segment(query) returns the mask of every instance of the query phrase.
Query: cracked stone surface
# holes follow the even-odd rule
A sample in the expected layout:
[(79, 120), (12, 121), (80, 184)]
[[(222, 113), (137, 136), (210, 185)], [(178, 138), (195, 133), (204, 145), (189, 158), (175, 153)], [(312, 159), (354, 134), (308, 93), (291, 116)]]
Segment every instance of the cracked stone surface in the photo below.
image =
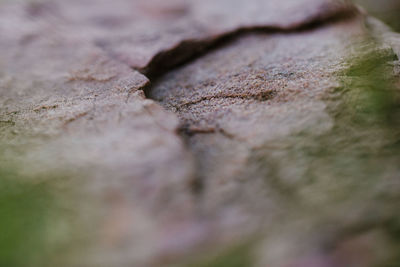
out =
[[(278, 142), (299, 134), (318, 136), (331, 130), (334, 124), (333, 118), (329, 115), (326, 104), (323, 99), (332, 89), (339, 86), (333, 74), (345, 68), (343, 60), (348, 54), (348, 49), (367, 34), (360, 18), (356, 17), (333, 25), (299, 33), (283, 34), (253, 34), (243, 37), (222, 49), (214, 51), (190, 64), (169, 73), (156, 82), (150, 93), (151, 98), (159, 101), (168, 109), (178, 114), (181, 122), (181, 128), (189, 137), (189, 146), (196, 156), (199, 165), (196, 173), (206, 182), (205, 205), (215, 211), (219, 204), (224, 206), (239, 202), (245, 213), (252, 211), (259, 217), (263, 210), (269, 210), (265, 217), (270, 217), (270, 213), (283, 209), (281, 200), (271, 203), (271, 199), (264, 196), (273, 195), (276, 191), (268, 177), (273, 167), (261, 161), (261, 157), (267, 157), (280, 149)], [(280, 181), (284, 183), (295, 184), (299, 181)]]
[(172, 0), (168, 1), (152, 0), (119, 0), (111, 2), (106, 0), (77, 0), (67, 1), (32, 1), (27, 4), (18, 2), (2, 8), (3, 27), (5, 31), (11, 30), (10, 34), (14, 36), (14, 28), (8, 26), (18, 22), (20, 28), (27, 31), (20, 37), (31, 40), (38, 36), (42, 30), (57, 31), (70, 34), (101, 46), (113, 56), (135, 68), (144, 71), (152, 72), (154, 67), (162, 70), (190, 57), (200, 51), (223, 36), (244, 28), (266, 27), (272, 30), (287, 30), (299, 28), (314, 22), (332, 19), (338, 15), (353, 12), (355, 7), (344, 1), (322, 0), (262, 1), (258, 0), (247, 1), (239, 0), (209, 0), (205, 1), (187, 0)]
[(81, 220), (91, 225), (84, 235), (75, 228), (71, 234), (87, 241), (75, 241), (75, 250), (65, 252), (66, 262), (52, 261), (46, 264), (73, 266), (153, 266), (186, 265), (187, 258), (207, 256), (210, 252), (223, 250), (233, 244), (252, 241), (252, 266), (377, 266), (398, 252), (398, 241), (392, 240), (391, 231), (400, 228), (396, 205), (399, 199), (398, 130), (382, 126), (372, 113), (366, 126), (354, 123), (353, 113), (367, 101), (363, 93), (352, 89), (362, 86), (356, 75), (346, 72), (352, 65), (349, 59), (362, 59), (371, 54), (386, 62), (399, 88), (399, 37), (384, 25), (364, 14), (348, 2), (328, 0), (235, 1), (221, 0), (189, 1), (129, 0), (47, 0), (43, 1), (5, 1), (0, 4), (0, 136), (2, 166), (16, 161), (23, 180), (34, 176), (46, 180), (52, 173), (67, 173), (84, 194), (76, 201), (93, 205), (78, 211), (77, 225)]

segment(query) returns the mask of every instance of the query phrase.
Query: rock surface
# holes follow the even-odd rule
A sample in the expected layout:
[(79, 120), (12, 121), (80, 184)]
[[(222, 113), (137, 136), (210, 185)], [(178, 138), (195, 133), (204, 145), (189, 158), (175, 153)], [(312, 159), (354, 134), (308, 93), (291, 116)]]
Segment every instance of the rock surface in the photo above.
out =
[[(398, 252), (398, 240), (392, 238), (392, 232), (400, 228), (396, 205), (399, 198), (398, 128), (382, 124), (380, 110), (369, 107), (379, 93), (365, 94), (364, 87), (375, 88), (363, 80), (367, 75), (391, 89), (399, 87), (398, 50), (399, 38), (388, 29), (360, 12), (348, 2), (328, 0), (234, 1), (220, 0), (208, 1), (48, 0), (5, 2), (0, 4), (0, 131), (2, 168), (11, 162), (16, 163), (22, 180), (37, 177), (47, 181), (55, 173), (65, 173), (82, 191), (77, 203), (90, 203), (89, 207), (67, 207), (77, 210), (76, 226), (71, 235), (84, 235), (85, 243), (74, 240), (72, 252), (59, 260), (47, 264), (73, 266), (162, 266), (170, 264), (186, 264), (187, 257), (206, 255), (211, 250), (223, 250), (233, 244), (252, 243), (235, 253), (244, 254), (251, 249), (253, 266), (334, 266), (352, 264), (356, 266), (372, 266), (383, 264)], [(366, 70), (353, 66), (352, 59), (361, 60), (373, 54), (378, 63)], [(382, 65), (381, 71), (389, 69), (393, 81), (374, 70)], [(366, 250), (376, 251), (368, 258), (362, 256)], [(79, 229), (86, 223), (90, 228)], [(398, 109), (389, 109), (395, 115)]]
[(354, 7), (344, 1), (339, 2), (332, 0), (313, 0), (267, 1), (255, 0), (249, 1), (237, 0), (233, 2), (229, 0), (209, 0), (205, 1), (187, 0), (172, 0), (168, 1), (154, 0), (120, 0), (111, 2), (106, 0), (74, 0), (70, 1), (54, 0), (52, 1), (34, 1), (27, 3), (16, 3), (2, 8), (2, 15), (5, 22), (4, 26), (14, 23), (16, 18), (21, 28), (27, 30), (25, 38), (31, 39), (41, 33), (34, 31), (42, 29), (43, 24), (47, 24), (48, 30), (67, 32), (80, 39), (84, 39), (103, 48), (113, 56), (135, 68), (145, 72), (158, 72), (192, 56), (222, 37), (247, 28), (266, 28), (272, 30), (293, 30), (321, 21), (333, 19), (354, 11)]

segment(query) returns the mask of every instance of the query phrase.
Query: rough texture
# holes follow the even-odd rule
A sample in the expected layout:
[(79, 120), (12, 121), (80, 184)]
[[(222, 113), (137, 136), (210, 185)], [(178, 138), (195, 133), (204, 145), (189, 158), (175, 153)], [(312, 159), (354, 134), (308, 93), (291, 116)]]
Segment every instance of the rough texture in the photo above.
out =
[[(368, 19), (347, 2), (326, 0), (237, 1), (219, 0), (207, 1), (49, 0), (5, 2), (0, 4), (0, 132), (2, 167), (12, 162), (17, 164), (21, 179), (37, 177), (44, 181), (54, 173), (64, 173), (78, 183), (83, 193), (78, 200), (78, 207), (66, 206), (78, 210), (73, 230), (75, 250), (67, 254), (65, 263), (58, 259), (47, 264), (73, 266), (157, 266), (184, 262), (187, 255), (201, 255), (211, 249), (219, 250), (242, 240), (253, 244), (233, 251), (238, 255), (252, 249), (251, 264), (258, 266), (371, 266), (384, 262), (397, 252), (397, 243), (389, 238), (388, 230), (399, 228), (396, 205), (398, 198), (398, 130), (383, 125), (373, 112), (361, 117), (354, 117), (370, 99), (363, 92), (358, 70), (347, 73), (350, 58), (362, 59), (373, 53), (386, 69), (388, 61), (398, 86), (398, 37), (376, 21)], [(151, 84), (143, 74), (158, 75), (167, 72)], [(378, 251), (366, 260), (362, 255), (364, 250)], [(90, 224), (88, 229), (78, 230), (83, 223)], [(169, 67), (188, 62), (174, 71)], [(364, 121), (368, 124), (356, 124), (355, 119)]]
[(11, 16), (15, 20), (15, 15), (19, 14), (17, 19), (28, 20), (23, 22), (29, 25), (23, 29), (29, 29), (28, 38), (33, 38), (38, 34), (31, 29), (46, 23), (49, 30), (69, 32), (81, 39), (85, 39), (102, 47), (113, 56), (135, 68), (145, 72), (157, 72), (180, 62), (199, 52), (223, 36), (245, 28), (266, 28), (272, 30), (291, 30), (321, 21), (332, 19), (339, 15), (354, 11), (354, 7), (344, 1), (339, 2), (332, 0), (314, 0), (266, 1), (255, 0), (249, 1), (237, 0), (233, 2), (229, 0), (209, 0), (205, 1), (183, 0), (162, 1), (158, 0), (119, 0), (111, 2), (107, 0), (82, 0), (62, 1), (35, 1), (28, 3), (19, 3), (3, 9), (2, 16)]
[[(301, 181), (292, 180), (274, 181), (267, 178), (275, 179), (272, 174), (274, 167), (261, 159), (279, 151), (279, 141), (301, 134), (319, 136), (330, 130), (334, 123), (333, 118), (328, 114), (327, 105), (322, 98), (339, 85), (333, 74), (344, 69), (346, 62), (342, 60), (348, 56), (348, 49), (367, 34), (359, 18), (356, 18), (315, 30), (286, 34), (252, 34), (239, 39), (223, 49), (214, 51), (190, 64), (166, 75), (156, 82), (150, 93), (151, 97), (159, 101), (168, 109), (177, 113), (181, 120), (181, 130), (188, 135), (190, 148), (197, 156), (199, 166), (196, 173), (206, 184), (205, 206), (223, 205), (236, 202), (243, 206), (243, 212), (247, 213), (254, 209), (257, 217), (266, 210), (265, 216), (270, 217), (274, 210), (282, 210), (280, 199), (269, 204), (273, 198), (264, 196), (273, 195), (280, 189), (274, 187), (273, 183), (285, 187), (292, 187)], [(286, 179), (301, 179), (301, 176), (288, 174)], [(229, 188), (224, 195), (224, 188)], [(271, 210), (267, 208), (270, 204)]]
[[(232, 232), (236, 229), (248, 229), (262, 225), (266, 232), (266, 246), (260, 266), (278, 266), (294, 261), (295, 266), (302, 266), (291, 256), (318, 258), (328, 266), (336, 266), (341, 261), (322, 248), (336, 246), (337, 238), (344, 229), (363, 227), (366, 222), (365, 214), (374, 213), (374, 209), (366, 205), (359, 205), (357, 201), (375, 201), (376, 184), (360, 185), (360, 179), (370, 180), (370, 176), (356, 166), (366, 164), (357, 156), (349, 155), (361, 151), (368, 146), (383, 150), (382, 144), (373, 145), (366, 136), (363, 141), (356, 141), (358, 148), (352, 147), (353, 136), (338, 131), (345, 123), (353, 131), (365, 134), (375, 133), (375, 141), (390, 145), (396, 142), (396, 137), (383, 137), (371, 127), (367, 129), (351, 125), (355, 123), (338, 118), (340, 102), (329, 100), (329, 96), (342, 87), (338, 76), (348, 68), (348, 58), (358, 57), (366, 50), (365, 44), (370, 36), (364, 25), (362, 18), (357, 16), (328, 26), (296, 33), (250, 34), (187, 65), (171, 72), (159, 79), (149, 92), (150, 97), (159, 101), (168, 109), (178, 114), (181, 121), (181, 129), (197, 161), (197, 177), (201, 190), (203, 212), (219, 223), (220, 227), (219, 233)], [(398, 178), (399, 170), (393, 164), (398, 158), (394, 155), (388, 157), (391, 163), (385, 164), (369, 150), (368, 160), (373, 170), (381, 163), (388, 168), (379, 175), (389, 175), (394, 183)], [(354, 161), (354, 170), (344, 170), (341, 175), (335, 174), (335, 160)], [(322, 229), (309, 232), (299, 224), (298, 220), (309, 226), (323, 224), (332, 220), (339, 223)], [(390, 49), (374, 47), (367, 53), (380, 53), (395, 56)], [(381, 211), (385, 215), (375, 213), (372, 220), (380, 222), (386, 219), (387, 211)], [(289, 246), (287, 239), (293, 240), (300, 239), (303, 245), (299, 248)], [(281, 258), (272, 252), (283, 241)], [(347, 199), (350, 187), (355, 197)], [(358, 211), (350, 216), (344, 215), (352, 213), (357, 205)], [(337, 212), (344, 212), (343, 216), (331, 215)], [(347, 159), (342, 153), (343, 149), (349, 154)], [(389, 216), (393, 210), (387, 207)], [(281, 232), (289, 231), (288, 237)], [(280, 231), (276, 237), (273, 231)], [(364, 105), (355, 101), (354, 105)], [(342, 98), (350, 97), (343, 93)], [(330, 211), (324, 212), (328, 206)]]
[[(89, 247), (85, 257), (80, 260), (81, 264), (91, 265), (103, 260), (101, 255), (105, 253), (105, 266), (127, 264), (148, 256), (137, 247), (145, 245), (150, 251), (159, 250), (150, 236), (160, 236), (157, 224), (164, 225), (171, 221), (185, 221), (185, 216), (192, 208), (191, 193), (187, 188), (192, 176), (191, 159), (175, 131), (179, 121), (152, 101), (146, 99), (142, 90), (148, 83), (148, 79), (139, 73), (110, 58), (99, 48), (66, 32), (53, 31), (49, 22), (14, 22), (10, 19), (24, 19), (25, 14), (19, 17), (18, 9), (8, 17), (3, 17), (0, 44), (2, 52), (0, 58), (1, 71), (0, 92), (2, 158), (10, 161), (17, 159), (21, 172), (45, 178), (53, 173), (71, 173), (79, 182), (88, 201), (99, 208), (81, 216), (90, 217), (94, 226), (89, 234), (96, 235), (95, 248)], [(138, 250), (136, 254), (119, 252), (122, 244), (131, 249)], [(167, 213), (169, 205), (175, 213)], [(170, 199), (171, 194), (178, 198)], [(122, 257), (112, 256), (119, 253)]]

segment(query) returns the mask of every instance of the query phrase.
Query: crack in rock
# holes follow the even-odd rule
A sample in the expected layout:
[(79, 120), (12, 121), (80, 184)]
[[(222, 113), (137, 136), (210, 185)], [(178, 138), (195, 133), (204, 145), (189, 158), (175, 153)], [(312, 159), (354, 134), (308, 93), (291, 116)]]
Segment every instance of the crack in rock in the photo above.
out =
[[(337, 221), (331, 232), (337, 233), (343, 230), (338, 226), (358, 224), (370, 210), (366, 208), (349, 219), (335, 214), (351, 214), (353, 203), (339, 201), (332, 191), (352, 192), (357, 204), (362, 201), (371, 202), (372, 188), (364, 192), (348, 187), (360, 181), (340, 175), (330, 176), (328, 160), (322, 161), (321, 168), (311, 169), (318, 158), (308, 156), (319, 151), (312, 143), (336, 128), (335, 114), (326, 97), (341, 85), (337, 74), (349, 66), (345, 61), (348, 56), (359, 55), (358, 45), (369, 38), (370, 34), (364, 26), (365, 17), (347, 1), (321, 0), (175, 0), (171, 1), (155, 0), (44, 0), (26, 3), (18, 1), (0, 4), (0, 106), (0, 141), (7, 158), (14, 158), (28, 172), (46, 178), (50, 173), (72, 170), (87, 198), (99, 204), (89, 212), (81, 211), (85, 219), (89, 213), (94, 222), (84, 234), (95, 240), (82, 259), (72, 259), (68, 266), (93, 266), (100, 262), (106, 266), (161, 266), (190, 254), (207, 245), (219, 247), (256, 233), (268, 244), (281, 242), (288, 258), (302, 253), (289, 245), (301, 239), (304, 251), (318, 251), (329, 243), (331, 236), (324, 231), (326, 222)], [(298, 231), (298, 221), (305, 221), (314, 231)], [(266, 259), (261, 258), (261, 266), (275, 266)]]
[(194, 60), (196, 58), (206, 54), (211, 50), (217, 49), (238, 38), (244, 35), (258, 32), (271, 34), (278, 33), (289, 33), (305, 31), (318, 27), (320, 27), (325, 24), (334, 23), (347, 17), (351, 17), (359, 11), (353, 6), (346, 5), (337, 10), (328, 9), (325, 14), (324, 12), (316, 15), (296, 24), (283, 26), (263, 24), (259, 26), (242, 26), (237, 28), (232, 31), (223, 32), (216, 36), (199, 39), (188, 39), (182, 41), (173, 47), (166, 50), (161, 51), (154, 55), (146, 66), (138, 68), (134, 66), (132, 67), (153, 80), (159, 76), (161, 76), (175, 67)]
[[(330, 136), (332, 142), (341, 136), (334, 137), (334, 129), (343, 122), (334, 120), (339, 110), (334, 110), (326, 100), (336, 88), (341, 87), (337, 74), (346, 70), (348, 66), (345, 59), (354, 56), (359, 57), (361, 52), (356, 50), (370, 38), (370, 33), (365, 27), (363, 14), (354, 14), (316, 27), (305, 28), (300, 31), (252, 32), (242, 35), (215, 49), (207, 50), (207, 54), (159, 77), (146, 92), (147, 97), (157, 100), (167, 109), (177, 114), (181, 122), (182, 133), (197, 162), (197, 185), (201, 185), (201, 210), (223, 225), (224, 219), (218, 216), (234, 206), (236, 212), (256, 224), (267, 221), (269, 226), (281, 223), (270, 218), (282, 218), (298, 209), (306, 213), (309, 207), (322, 210), (336, 203), (335, 196), (329, 193), (333, 186), (325, 183), (323, 174), (309, 177), (310, 173), (319, 169), (312, 166), (313, 157), (301, 157), (313, 140), (317, 140), (322, 136)], [(332, 231), (339, 233), (348, 227), (363, 225), (365, 217), (361, 215), (348, 225), (333, 227)], [(318, 233), (308, 233), (315, 237), (320, 246), (333, 242), (329, 234)], [(308, 222), (312, 224), (325, 220), (324, 216), (313, 215)], [(343, 209), (351, 211), (352, 206), (347, 202), (337, 204)], [(304, 151), (296, 151), (296, 142), (305, 143)], [(288, 147), (271, 149), (277, 143), (285, 143)], [(334, 177), (333, 170), (330, 177), (340, 184), (340, 177)], [(369, 199), (360, 189), (360, 199)], [(346, 190), (346, 186), (342, 184), (337, 190)], [(371, 53), (380, 53), (376, 47)], [(222, 227), (219, 232), (230, 231)], [(266, 266), (275, 266), (267, 261)], [(264, 99), (259, 99), (260, 91)], [(374, 189), (364, 188), (365, 192)], [(316, 195), (319, 200), (314, 202)], [(357, 183), (356, 177), (352, 182)]]

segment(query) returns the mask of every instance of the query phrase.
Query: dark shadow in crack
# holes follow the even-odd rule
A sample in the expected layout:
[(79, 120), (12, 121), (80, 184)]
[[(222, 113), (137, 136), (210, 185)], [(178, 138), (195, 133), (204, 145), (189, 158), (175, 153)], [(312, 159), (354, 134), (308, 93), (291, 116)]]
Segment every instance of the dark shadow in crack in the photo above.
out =
[[(342, 20), (351, 18), (357, 15), (361, 12), (358, 8), (354, 7), (341, 10), (340, 12), (330, 13), (326, 15), (311, 18), (299, 25), (284, 27), (269, 25), (264, 25), (249, 27), (242, 27), (236, 30), (214, 37), (204, 39), (184, 40), (176, 46), (169, 50), (163, 51), (154, 56), (150, 63), (145, 68), (137, 70), (149, 78), (153, 83), (161, 76), (175, 68), (183, 65), (203, 56), (211, 51), (219, 49), (246, 35), (257, 33), (263, 34), (290, 33), (310, 31), (319, 27), (335, 23)], [(145, 88), (145, 93), (146, 97), (151, 98), (149, 91), (151, 90), (151, 86)]]

